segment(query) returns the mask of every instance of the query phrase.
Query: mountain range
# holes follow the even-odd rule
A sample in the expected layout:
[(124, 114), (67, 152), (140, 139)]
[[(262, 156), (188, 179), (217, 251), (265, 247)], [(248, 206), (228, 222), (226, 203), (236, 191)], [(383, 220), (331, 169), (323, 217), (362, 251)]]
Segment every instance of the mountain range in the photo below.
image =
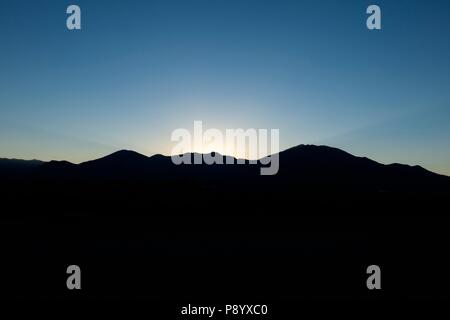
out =
[[(290, 188), (300, 187), (307, 188), (323, 188), (382, 191), (410, 190), (417, 191), (450, 190), (450, 177), (437, 174), (418, 166), (412, 166), (400, 164), (393, 164), (385, 165), (364, 157), (358, 157), (339, 149), (326, 146), (301, 145), (279, 152), (279, 172), (273, 176), (260, 176), (261, 163), (251, 164), (247, 160), (245, 164), (226, 165), (188, 164), (174, 165), (170, 156), (156, 155), (149, 157), (133, 151), (121, 150), (96, 160), (75, 164), (65, 161), (52, 161), (46, 162), (35, 160), (0, 159), (0, 177), (13, 181), (17, 179), (49, 180), (74, 180), (78, 181), (95, 180), (110, 180), (169, 181), (184, 180), (188, 179), (197, 181), (201, 184), (212, 184), (216, 186), (232, 184), (242, 186), (268, 186), (273, 185)], [(195, 155), (189, 154), (190, 158)]]

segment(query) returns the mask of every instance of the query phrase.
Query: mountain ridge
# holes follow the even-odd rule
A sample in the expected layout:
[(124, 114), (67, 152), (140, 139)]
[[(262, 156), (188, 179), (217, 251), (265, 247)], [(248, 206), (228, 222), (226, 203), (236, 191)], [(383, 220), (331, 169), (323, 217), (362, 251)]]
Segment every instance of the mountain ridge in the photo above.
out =
[[(120, 150), (100, 158), (76, 164), (67, 161), (29, 162), (14, 160), (0, 159), (0, 174), (8, 177), (8, 163), (22, 164), (29, 169), (23, 170), (25, 175), (33, 174), (41, 178), (62, 179), (66, 178), (101, 179), (99, 178), (130, 180), (138, 179), (151, 180), (157, 179), (161, 180), (186, 178), (204, 181), (214, 180), (218, 183), (226, 182), (231, 183), (250, 183), (254, 185), (268, 184), (273, 183), (278, 185), (343, 186), (355, 189), (359, 187), (378, 189), (392, 189), (432, 187), (450, 189), (450, 177), (430, 171), (420, 166), (395, 163), (389, 164), (383, 164), (365, 157), (359, 157), (340, 149), (328, 146), (306, 145), (298, 145), (278, 153), (280, 161), (278, 174), (274, 176), (259, 176), (259, 168), (263, 167), (260, 163), (251, 165), (247, 159), (246, 164), (232, 165), (207, 164), (179, 165), (173, 164), (170, 156), (160, 155), (147, 156), (131, 150)], [(16, 166), (10, 177), (21, 171)], [(192, 158), (196, 153), (184, 153)], [(215, 155), (223, 158), (228, 157), (218, 153)], [(232, 156), (234, 161), (238, 160)]]
[[(83, 166), (100, 161), (114, 161), (135, 159), (150, 160), (158, 158), (166, 159), (170, 159), (171, 156), (160, 154), (156, 154), (148, 156), (135, 151), (126, 149), (121, 149), (99, 158), (85, 161), (77, 164), (66, 160), (52, 160), (46, 161), (35, 159), (29, 160), (14, 158), (0, 158), (0, 165), (7, 163), (18, 163), (39, 165), (48, 164), (66, 164), (76, 166)], [(414, 168), (418, 168), (437, 175), (448, 177), (447, 175), (434, 172), (419, 165), (413, 165), (394, 162), (392, 163), (384, 164), (364, 156), (357, 156), (344, 150), (334, 147), (323, 145), (301, 144), (278, 152), (278, 154), (286, 154), (291, 152), (302, 151), (300, 152), (315, 150), (340, 153), (342, 155), (348, 156), (385, 166), (393, 166)], [(236, 158), (232, 156), (220, 154), (219, 152), (213, 151), (211, 152), (207, 153), (187, 152), (180, 155), (185, 155), (187, 154), (192, 156), (196, 154), (203, 155), (209, 155), (214, 153), (222, 157), (230, 157), (237, 160), (242, 158)], [(267, 157), (263, 157), (256, 160), (258, 161)], [(243, 159), (241, 160), (250, 161), (247, 159)]]

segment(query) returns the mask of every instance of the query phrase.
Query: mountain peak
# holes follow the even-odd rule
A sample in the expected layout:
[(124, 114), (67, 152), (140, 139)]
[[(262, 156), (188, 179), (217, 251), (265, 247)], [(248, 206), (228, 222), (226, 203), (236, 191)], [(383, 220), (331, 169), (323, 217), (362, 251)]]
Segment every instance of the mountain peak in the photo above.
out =
[(304, 151), (329, 152), (333, 152), (338, 153), (352, 155), (347, 152), (341, 149), (324, 145), (305, 144), (301, 144), (296, 146), (295, 146), (286, 150), (286, 151), (290, 150), (294, 151)]
[(116, 151), (109, 155), (104, 157), (105, 158), (109, 157), (110, 158), (122, 158), (137, 157), (146, 158), (148, 157), (137, 152), (131, 150), (121, 149), (123, 150)]
[(87, 167), (100, 165), (104, 165), (108, 166), (113, 165), (128, 165), (132, 166), (138, 163), (146, 162), (149, 158), (146, 156), (134, 151), (128, 150), (120, 150), (113, 153), (98, 159), (82, 163), (81, 165)]

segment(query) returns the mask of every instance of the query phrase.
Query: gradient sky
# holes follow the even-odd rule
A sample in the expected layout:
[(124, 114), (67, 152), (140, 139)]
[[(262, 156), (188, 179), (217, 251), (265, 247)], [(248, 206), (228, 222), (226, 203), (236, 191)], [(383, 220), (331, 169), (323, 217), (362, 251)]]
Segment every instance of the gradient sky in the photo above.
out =
[[(450, 175), (450, 1), (414, 1), (400, 0), (378, 1), (188, 0), (174, 1), (100, 0), (0, 0), (0, 157), (50, 160), (61, 159), (78, 162), (99, 157), (119, 149), (132, 149), (148, 155), (156, 153), (169, 154), (173, 144), (169, 136), (174, 129), (182, 127), (192, 130), (194, 120), (202, 120), (206, 128), (279, 128), (282, 149), (303, 143), (326, 144), (385, 163), (396, 162), (421, 165), (431, 170)], [(82, 31), (69, 31), (66, 27), (66, 7), (77, 3), (82, 9)], [(382, 31), (369, 31), (366, 27), (366, 7), (377, 3), (382, 9)]]

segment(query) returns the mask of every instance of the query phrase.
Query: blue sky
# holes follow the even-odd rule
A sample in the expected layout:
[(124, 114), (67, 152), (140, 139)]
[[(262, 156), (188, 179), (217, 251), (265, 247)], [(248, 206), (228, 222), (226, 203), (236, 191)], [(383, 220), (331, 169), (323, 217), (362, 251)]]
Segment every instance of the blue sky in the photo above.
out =
[[(282, 149), (303, 143), (326, 144), (385, 163), (397, 162), (420, 165), (441, 173), (450, 174), (450, 1), (380, 1), (184, 0), (180, 1), (58, 0), (25, 1), (21, 0), (1, 0), (0, 5), (0, 157), (63, 159), (78, 162), (95, 158), (120, 149), (132, 149), (148, 155), (156, 153), (170, 154), (170, 133), (178, 127), (192, 129), (194, 120), (202, 120), (205, 127), (224, 128), (279, 128)], [(69, 31), (66, 27), (66, 7), (77, 3), (82, 9), (82, 31)], [(369, 31), (366, 27), (366, 8), (371, 4), (380, 5), (382, 12), (382, 31)]]

